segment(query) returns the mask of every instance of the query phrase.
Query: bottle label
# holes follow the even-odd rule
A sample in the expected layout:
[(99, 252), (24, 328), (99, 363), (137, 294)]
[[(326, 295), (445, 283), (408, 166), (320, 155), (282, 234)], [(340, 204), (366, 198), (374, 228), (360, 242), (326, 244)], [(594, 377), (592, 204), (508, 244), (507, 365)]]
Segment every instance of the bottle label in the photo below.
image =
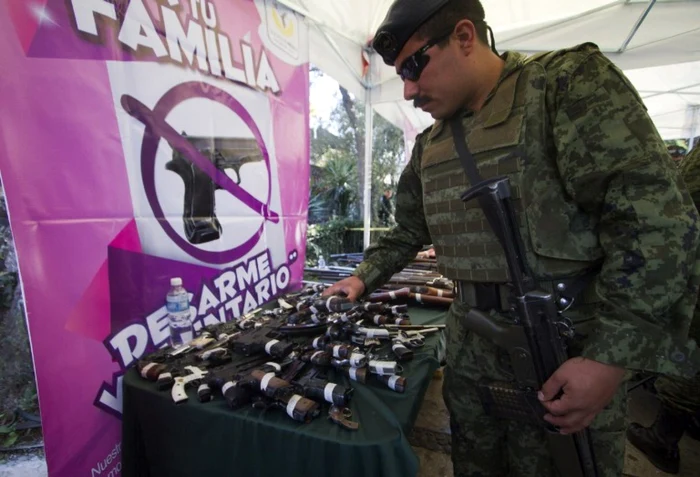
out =
[(166, 298), (166, 308), (168, 312), (173, 313), (181, 312), (189, 310), (189, 299), (187, 294), (182, 294), (178, 295), (168, 295)]

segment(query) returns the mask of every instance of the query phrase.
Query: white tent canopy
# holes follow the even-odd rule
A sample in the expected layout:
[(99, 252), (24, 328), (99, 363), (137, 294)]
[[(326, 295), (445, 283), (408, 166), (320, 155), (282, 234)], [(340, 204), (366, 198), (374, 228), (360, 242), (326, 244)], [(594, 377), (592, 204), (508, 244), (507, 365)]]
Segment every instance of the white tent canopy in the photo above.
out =
[[(671, 102), (688, 106), (699, 103), (700, 70), (697, 66), (700, 59), (700, 0), (637, 0), (625, 1), (591, 0), (483, 0), (487, 22), (493, 27), (498, 51), (513, 50), (531, 53), (570, 46), (588, 41), (596, 43), (604, 53), (628, 74), (638, 89), (653, 91), (657, 102)], [(311, 61), (359, 98), (364, 98), (367, 90), (371, 90), (372, 104), (377, 111), (400, 128), (419, 130), (432, 123), (432, 119), (403, 100), (403, 87), (393, 68), (385, 66), (377, 56), (367, 54), (366, 46), (384, 17), (393, 0), (278, 0), (283, 4), (305, 15), (310, 25)], [(668, 116), (668, 111), (660, 110), (657, 117), (655, 108), (649, 110), (665, 138), (678, 138), (680, 132), (687, 128), (685, 113), (674, 116), (675, 123)], [(363, 61), (373, 56), (371, 80), (366, 76)], [(681, 68), (676, 65), (689, 62), (697, 62)], [(648, 67), (667, 66), (653, 71)], [(664, 98), (660, 93), (671, 94)]]
[[(482, 0), (488, 23), (494, 31), (498, 51), (512, 50), (530, 53), (566, 47), (589, 41), (596, 43), (607, 56), (624, 70), (644, 99), (651, 116), (663, 137), (669, 139), (692, 137), (700, 131), (700, 0)], [(404, 130), (409, 138), (432, 123), (430, 116), (413, 108), (411, 104), (403, 99), (403, 86), (392, 68), (385, 65), (367, 46), (393, 0), (276, 0), (281, 4), (305, 16), (310, 28), (310, 58), (312, 62), (384, 117)], [(366, 170), (365, 243), (369, 238), (369, 171)]]

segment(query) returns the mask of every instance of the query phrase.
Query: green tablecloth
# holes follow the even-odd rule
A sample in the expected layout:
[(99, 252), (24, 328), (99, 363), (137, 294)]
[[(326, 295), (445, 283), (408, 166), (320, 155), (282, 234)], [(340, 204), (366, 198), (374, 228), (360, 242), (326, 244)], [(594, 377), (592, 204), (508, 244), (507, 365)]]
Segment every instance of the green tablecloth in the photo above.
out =
[[(409, 385), (403, 394), (393, 392), (379, 383), (358, 384), (342, 378), (336, 382), (356, 388), (350, 406), (354, 419), (360, 423), (359, 431), (348, 431), (330, 422), (325, 416), (326, 407), (319, 417), (307, 424), (292, 421), (281, 409), (259, 410), (248, 408), (231, 411), (220, 398), (208, 403), (199, 403), (194, 390), (188, 390), (189, 399), (186, 404), (174, 405), (168, 392), (158, 392), (153, 383), (143, 380), (133, 368), (125, 376), (123, 384), (123, 400), (122, 475), (126, 477), (273, 476), (335, 477), (416, 476), (419, 463), (406, 438), (414, 423), (425, 393), (442, 354), (443, 341), (437, 333), (427, 339), (425, 345), (403, 369)], [(429, 324), (444, 323), (445, 310), (411, 307), (410, 316), (413, 324)]]

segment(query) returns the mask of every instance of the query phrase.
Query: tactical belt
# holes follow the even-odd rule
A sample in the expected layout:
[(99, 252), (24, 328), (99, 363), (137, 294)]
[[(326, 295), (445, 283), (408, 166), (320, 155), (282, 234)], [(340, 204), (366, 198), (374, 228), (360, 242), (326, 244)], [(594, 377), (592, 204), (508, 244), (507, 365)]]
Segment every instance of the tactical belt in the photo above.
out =
[[(455, 295), (460, 302), (482, 311), (496, 310), (504, 312), (512, 309), (509, 302), (510, 290), (510, 283), (482, 283), (463, 281), (455, 281)], [(600, 301), (591, 282), (594, 274), (598, 272), (598, 267), (590, 272), (578, 277), (569, 278), (551, 281), (538, 281), (539, 289), (554, 294), (557, 300), (566, 300), (560, 304), (561, 308), (566, 308), (570, 306), (596, 303)]]

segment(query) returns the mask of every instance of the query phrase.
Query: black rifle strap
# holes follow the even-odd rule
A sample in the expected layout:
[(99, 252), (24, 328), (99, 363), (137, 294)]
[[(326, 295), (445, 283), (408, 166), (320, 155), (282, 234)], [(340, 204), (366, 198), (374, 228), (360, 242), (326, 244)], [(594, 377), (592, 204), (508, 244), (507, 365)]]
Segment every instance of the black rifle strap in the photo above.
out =
[[(464, 128), (462, 121), (462, 115), (458, 113), (450, 121), (450, 125), (452, 132), (455, 148), (468, 179), (472, 188), (483, 181), (478, 171), (475, 160), (466, 143)], [(478, 198), (482, 210), (493, 231), (496, 235), (500, 243), (504, 244), (505, 237), (501, 236), (498, 219), (492, 215), (491, 209), (485, 206), (482, 199)]]
[(472, 187), (483, 181), (479, 173), (474, 159), (466, 143), (464, 129), (461, 115), (458, 114), (450, 120), (450, 125), (452, 132), (454, 144), (462, 165), (470, 182)]
[[(467, 145), (461, 115), (458, 114), (450, 120), (450, 126), (452, 131), (454, 144), (461, 163), (472, 188), (483, 181), (478, 171), (475, 160)], [(505, 232), (501, 227), (498, 217), (494, 215), (494, 210), (487, 205), (483, 199), (479, 196), (478, 200), (481, 208), (491, 228), (502, 247), (506, 249), (508, 241), (512, 238), (503, 236)], [(525, 249), (519, 234), (516, 233), (515, 242), (518, 258), (522, 269), (529, 272), (528, 265), (525, 259)], [(512, 226), (517, 230), (517, 224), (512, 222)], [(511, 220), (515, 220), (514, 214)]]

